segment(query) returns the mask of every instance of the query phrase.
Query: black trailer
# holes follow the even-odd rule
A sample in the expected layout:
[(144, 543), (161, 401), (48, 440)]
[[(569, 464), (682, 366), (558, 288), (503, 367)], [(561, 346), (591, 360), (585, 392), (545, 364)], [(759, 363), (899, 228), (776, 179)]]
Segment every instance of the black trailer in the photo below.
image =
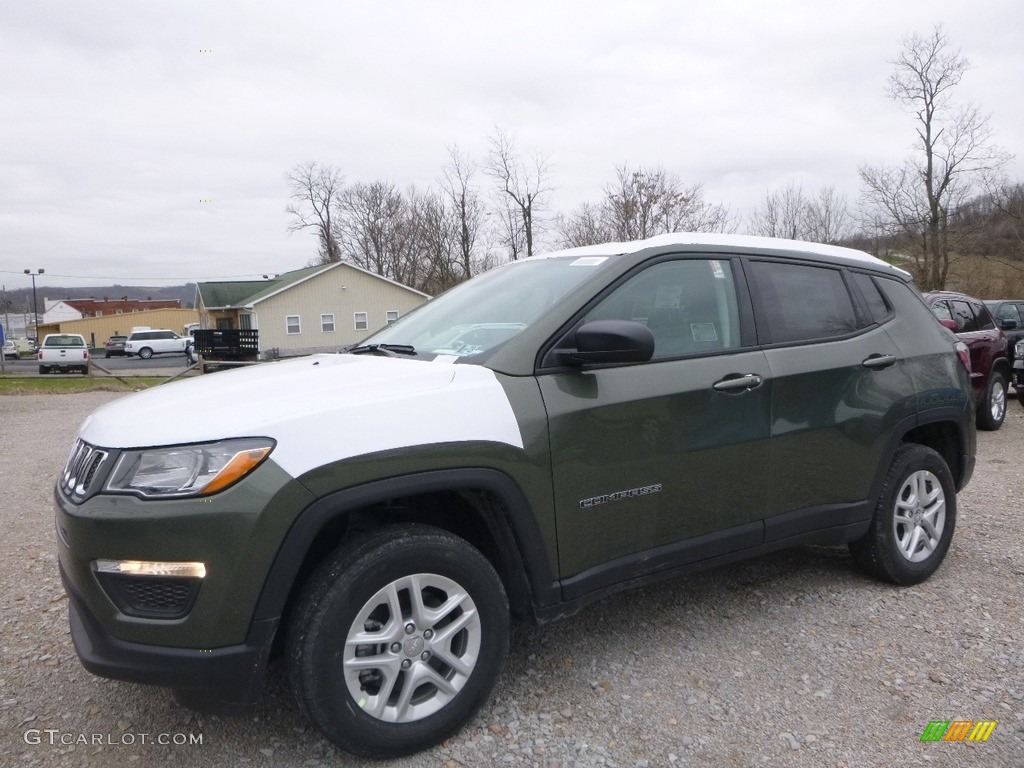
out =
[(259, 357), (258, 329), (198, 329), (190, 332), (194, 339), (193, 347), (195, 352), (208, 362), (255, 362)]

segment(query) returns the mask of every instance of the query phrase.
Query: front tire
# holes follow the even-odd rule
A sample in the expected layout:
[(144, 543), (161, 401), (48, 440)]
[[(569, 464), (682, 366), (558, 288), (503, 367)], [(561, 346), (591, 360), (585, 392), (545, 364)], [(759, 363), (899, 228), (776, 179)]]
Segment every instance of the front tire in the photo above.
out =
[(858, 567), (874, 577), (901, 585), (913, 585), (928, 579), (941, 564), (947, 552), (955, 529), (956, 513), (956, 489), (952, 474), (942, 456), (930, 448), (916, 444), (906, 444), (898, 448), (882, 487), (868, 534), (849, 546)]
[(979, 408), (977, 418), (977, 425), (979, 429), (990, 431), (998, 430), (1002, 426), (1006, 412), (1007, 387), (1005, 378), (998, 372), (993, 370), (990, 374), (988, 387), (985, 398)]
[(331, 741), (347, 752), (374, 758), (390, 758), (411, 754), (446, 739), (470, 719), (487, 699), (501, 669), (508, 649), (509, 608), (502, 582), (488, 560), (465, 541), (445, 531), (424, 525), (388, 526), (341, 546), (312, 576), (290, 621), (287, 644), (289, 672), (300, 707)]

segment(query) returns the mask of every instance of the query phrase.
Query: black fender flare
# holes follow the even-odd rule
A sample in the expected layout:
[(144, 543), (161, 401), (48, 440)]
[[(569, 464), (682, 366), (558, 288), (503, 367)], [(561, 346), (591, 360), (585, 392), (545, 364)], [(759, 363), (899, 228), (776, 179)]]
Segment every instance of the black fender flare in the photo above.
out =
[(972, 403), (970, 410), (971, 416), (966, 418), (963, 406), (945, 406), (937, 408), (931, 408), (900, 420), (893, 430), (885, 450), (884, 459), (880, 464), (871, 488), (871, 499), (877, 499), (893, 458), (900, 445), (904, 443), (907, 435), (915, 429), (932, 424), (949, 423), (956, 429), (956, 447), (959, 455), (960, 467), (951, 466), (950, 470), (955, 474), (958, 492), (967, 484), (973, 472), (975, 446), (970, 441), (969, 434), (964, 425), (965, 419), (973, 418), (974, 409), (972, 400), (968, 398), (964, 401)]
[(502, 503), (504, 519), (496, 520), (486, 516), (484, 521), (499, 547), (517, 559), (532, 591), (535, 606), (543, 606), (559, 601), (560, 593), (551, 569), (543, 536), (524, 494), (515, 481), (503, 472), (488, 468), (464, 468), (429, 471), (377, 481), (331, 493), (315, 501), (298, 515), (279, 548), (266, 578), (253, 618), (253, 622), (281, 617), (306, 555), (317, 536), (328, 523), (365, 507), (399, 497), (445, 491), (483, 490), (494, 494)]

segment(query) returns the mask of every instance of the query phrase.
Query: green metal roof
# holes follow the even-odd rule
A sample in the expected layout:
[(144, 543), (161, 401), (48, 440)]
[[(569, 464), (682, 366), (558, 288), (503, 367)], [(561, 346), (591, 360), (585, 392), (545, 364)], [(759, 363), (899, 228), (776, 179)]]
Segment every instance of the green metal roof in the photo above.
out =
[(275, 281), (261, 280), (252, 280), (250, 281), (235, 281), (201, 282), (197, 284), (197, 290), (202, 299), (203, 303), (207, 309), (227, 307), (235, 307), (245, 304), (248, 297), (262, 290)]
[(206, 309), (246, 306), (270, 294), (283, 289), (326, 269), (329, 265), (317, 265), (296, 270), (278, 275), (276, 278), (267, 280), (203, 282), (196, 284)]
[(270, 294), (283, 289), (326, 269), (329, 265), (318, 265), (281, 274), (274, 280), (262, 283), (261, 288), (249, 295), (241, 304), (248, 305)]

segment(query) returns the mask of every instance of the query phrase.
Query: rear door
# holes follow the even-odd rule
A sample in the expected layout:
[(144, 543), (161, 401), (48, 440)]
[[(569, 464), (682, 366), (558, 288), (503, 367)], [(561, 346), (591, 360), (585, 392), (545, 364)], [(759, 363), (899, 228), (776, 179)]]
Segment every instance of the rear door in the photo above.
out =
[(806, 531), (848, 524), (869, 516), (871, 485), (886, 454), (895, 424), (913, 411), (906, 395), (914, 390), (900, 352), (884, 328), (894, 315), (870, 275), (854, 273), (839, 267), (790, 261), (753, 260), (747, 265), (758, 329), (772, 377), (770, 485), (765, 539), (781, 539)]
[(961, 299), (949, 299), (948, 303), (951, 309), (953, 318), (957, 324), (957, 334), (969, 347), (971, 362), (971, 378), (976, 400), (980, 401), (985, 398), (990, 373), (997, 358), (1005, 356), (1005, 337), (996, 327), (991, 315), (979, 304)]

